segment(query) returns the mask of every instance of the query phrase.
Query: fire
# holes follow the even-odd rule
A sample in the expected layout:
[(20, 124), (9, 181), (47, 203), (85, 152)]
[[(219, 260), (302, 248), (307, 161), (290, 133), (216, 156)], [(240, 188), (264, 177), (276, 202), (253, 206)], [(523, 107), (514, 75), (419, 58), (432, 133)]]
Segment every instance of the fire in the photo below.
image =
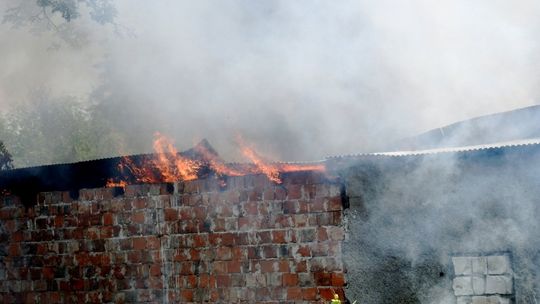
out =
[(325, 171), (323, 164), (313, 165), (278, 163), (270, 162), (257, 153), (253, 148), (246, 145), (239, 136), (237, 141), (244, 156), (251, 161), (252, 165), (234, 165), (225, 163), (205, 141), (196, 146), (193, 150), (196, 155), (188, 157), (179, 153), (169, 138), (157, 133), (153, 146), (155, 153), (152, 157), (143, 157), (137, 161), (130, 157), (123, 157), (118, 166), (119, 173), (125, 178), (121, 179), (108, 179), (106, 187), (125, 187), (133, 178), (136, 183), (155, 183), (184, 181), (197, 179), (209, 171), (214, 173), (219, 178), (223, 176), (240, 176), (250, 174), (264, 174), (272, 181), (278, 184), (282, 182), (280, 175), (285, 172), (309, 171)]
[(121, 180), (117, 182), (118, 181), (113, 181), (115, 180), (111, 178), (107, 180), (106, 187), (121, 187), (123, 188), (127, 186), (129, 184), (125, 181)]
[(238, 137), (237, 140), (241, 147), (242, 154), (247, 158), (253, 162), (260, 172), (264, 174), (272, 181), (277, 183), (281, 183), (280, 176), (279, 178), (280, 173), (277, 166), (270, 164), (265, 161), (251, 148), (246, 145), (240, 137)]
[(198, 177), (197, 173), (201, 166), (200, 162), (182, 157), (174, 147), (170, 139), (156, 132), (156, 139), (153, 146), (157, 156), (157, 159), (154, 164), (161, 174), (163, 182), (174, 182), (180, 180), (192, 180)]

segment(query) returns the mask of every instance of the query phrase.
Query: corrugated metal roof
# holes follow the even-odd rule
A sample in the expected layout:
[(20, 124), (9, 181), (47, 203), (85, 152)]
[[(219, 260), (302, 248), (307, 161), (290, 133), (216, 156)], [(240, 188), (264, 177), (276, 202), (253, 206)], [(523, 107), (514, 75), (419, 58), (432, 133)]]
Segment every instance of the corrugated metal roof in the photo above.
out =
[(488, 144), (456, 147), (449, 147), (433, 149), (419, 150), (400, 151), (378, 152), (354, 154), (350, 155), (335, 156), (327, 157), (327, 159), (355, 157), (384, 156), (398, 157), (403, 156), (412, 156), (427, 155), (445, 153), (467, 152), (494, 149), (508, 148), (535, 145), (540, 145), (540, 138), (528, 139), (518, 140)]

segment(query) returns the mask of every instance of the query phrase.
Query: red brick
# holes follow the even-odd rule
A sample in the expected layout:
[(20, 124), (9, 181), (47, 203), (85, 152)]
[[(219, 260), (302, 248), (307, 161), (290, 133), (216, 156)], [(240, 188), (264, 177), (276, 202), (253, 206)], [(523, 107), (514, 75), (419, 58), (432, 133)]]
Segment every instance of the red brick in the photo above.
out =
[(193, 288), (197, 287), (198, 283), (198, 277), (195, 275), (188, 275), (190, 276), (186, 276), (186, 284), (188, 288)]
[(63, 227), (64, 223), (64, 219), (63, 216), (55, 216), (54, 219), (54, 227), (58, 228)]
[(228, 275), (217, 275), (216, 278), (216, 285), (218, 288), (221, 287), (230, 287), (231, 283), (230, 276)]
[(252, 259), (250, 260), (256, 259), (260, 259), (261, 257), (261, 251), (259, 247), (248, 247), (248, 259)]
[(303, 272), (307, 272), (307, 262), (305, 261), (299, 261), (298, 263), (297, 261), (295, 265), (296, 267), (295, 271), (298, 273)]
[(11, 240), (14, 242), (22, 242), (24, 239), (24, 235), (23, 231), (15, 231), (11, 236)]
[(174, 221), (178, 220), (178, 211), (175, 209), (171, 208), (167, 208), (165, 209), (164, 210), (164, 215), (165, 221)]
[(332, 275), (331, 273), (321, 272), (315, 272), (314, 274), (314, 278), (317, 285), (320, 286), (331, 286), (332, 284)]
[(332, 273), (331, 278), (331, 285), (341, 287), (345, 285), (345, 278), (343, 273)]
[(194, 207), (192, 211), (194, 214), (196, 219), (204, 220), (207, 217), (208, 213), (207, 208), (203, 206), (196, 206), (198, 207)]
[(282, 277), (282, 285), (285, 286), (297, 286), (298, 284), (298, 274), (294, 273), (284, 273)]
[(318, 291), (319, 291), (319, 295), (325, 300), (330, 300), (334, 298), (334, 292), (336, 292), (336, 291), (330, 288), (319, 288)]
[(143, 211), (137, 211), (139, 212), (134, 212), (131, 217), (131, 218), (134, 223), (143, 224), (145, 221), (145, 215)]
[(272, 242), (272, 238), (271, 235), (272, 235), (270, 231), (263, 231), (261, 232), (257, 232), (258, 239), (260, 239), (260, 243), (270, 243)]
[(83, 290), (84, 288), (84, 280), (80, 279), (73, 279), (70, 281), (71, 289), (76, 290)]
[(194, 249), (189, 249), (189, 256), (191, 261), (199, 261), (201, 259), (200, 254), (200, 250)]
[(216, 260), (230, 260), (232, 259), (232, 255), (231, 248), (229, 247), (218, 247), (216, 250)]
[(296, 252), (296, 254), (300, 255), (302, 257), (310, 257), (311, 255), (311, 248), (307, 245), (301, 245), (303, 246), (299, 246)]
[(324, 212), (325, 210), (325, 202), (323, 198), (314, 198), (309, 205), (309, 212), (311, 213), (320, 212)]
[[(179, 219), (182, 220), (188, 220), (193, 218), (193, 213), (191, 209), (192, 208), (181, 208), (179, 212)], [(174, 210), (175, 209), (171, 209), (169, 210)], [(167, 210), (169, 209), (164, 209)], [(175, 219), (170, 219), (173, 220)], [(170, 212), (172, 211), (168, 211)], [(166, 217), (167, 219), (167, 216)]]
[(239, 217), (238, 220), (238, 229), (241, 230), (245, 230), (250, 228), (250, 221), (248, 217)]
[(199, 280), (198, 287), (203, 288), (205, 288), (214, 287), (210, 285), (210, 275), (206, 274), (200, 274), (199, 276)]
[(161, 264), (152, 264), (154, 265), (150, 266), (150, 275), (156, 277), (161, 275)]
[(328, 238), (327, 229), (324, 227), (319, 227), (317, 232), (318, 236), (318, 241), (326, 241)]
[(218, 218), (213, 220), (214, 224), (213, 231), (216, 232), (222, 232), (226, 231), (225, 224), (225, 219)]
[(287, 198), (292, 200), (297, 199), (301, 199), (302, 197), (302, 186), (300, 185), (289, 185), (287, 189), (288, 190), (288, 194)]
[(129, 251), (127, 255), (128, 260), (132, 263), (137, 263), (141, 262), (141, 252), (139, 251)]
[(341, 197), (334, 197), (332, 198), (331, 198), (327, 201), (326, 208), (327, 211), (338, 211), (342, 210), (342, 202)]
[(287, 289), (287, 300), (302, 300), (303, 296), (302, 289), (298, 287), (292, 287)]
[(193, 236), (193, 247), (197, 248), (200, 247), (206, 247), (208, 244), (208, 238), (206, 234), (197, 234)]
[(111, 213), (104, 213), (103, 216), (103, 224), (107, 226), (113, 225), (113, 214)]
[(285, 200), (287, 196), (287, 190), (283, 187), (276, 187), (274, 192), (275, 198), (275, 200)]
[(314, 243), (311, 247), (313, 257), (314, 256), (328, 256), (329, 252), (329, 246), (327, 242), (322, 243), (318, 242), (319, 243)]
[(21, 255), (21, 249), (19, 244), (17, 243), (11, 243), (9, 246), (8, 250), (8, 254), (13, 257), (17, 257)]
[(275, 262), (271, 260), (262, 260), (259, 262), (261, 269), (261, 270), (263, 273), (274, 272), (275, 270)]
[(146, 238), (146, 243), (147, 249), (160, 249), (161, 247), (160, 240), (159, 238), (154, 236), (151, 236)]
[(193, 290), (188, 289), (185, 289), (181, 290), (181, 296), (182, 300), (186, 301), (187, 302), (193, 302), (194, 297)]
[(237, 273), (241, 272), (241, 269), (242, 263), (238, 261), (228, 261), (227, 264), (227, 271), (230, 273)]
[(227, 262), (223, 261), (215, 261), (213, 264), (213, 273), (220, 274), (228, 273), (227, 272)]
[(303, 300), (317, 300), (317, 288), (303, 288), (302, 291), (303, 296)]
[(225, 246), (234, 246), (235, 234), (231, 233), (224, 233), (222, 234), (221, 235), (221, 244)]
[(244, 208), (247, 215), (258, 215), (257, 203), (255, 202), (247, 202), (246, 204), (245, 202)]
[(285, 214), (294, 214), (298, 212), (298, 206), (297, 208), (298, 203), (295, 201), (285, 201), (282, 206), (284, 215)]
[(243, 247), (233, 247), (231, 250), (233, 260), (245, 260), (247, 256), (247, 249)]
[(264, 255), (264, 257), (268, 259), (269, 258), (276, 258), (277, 256), (277, 248), (271, 245), (267, 246), (262, 246), (263, 251)]
[(275, 196), (274, 194), (274, 190), (272, 189), (265, 189), (263, 193), (263, 198), (265, 201), (274, 200)]
[(135, 198), (133, 202), (133, 207), (136, 209), (143, 209), (147, 207), (147, 203), (145, 199), (141, 198)]
[(286, 231), (282, 231), (284, 230), (280, 231), (273, 231), (272, 234), (273, 243), (286, 243), (285, 237), (286, 235)]
[(289, 262), (288, 260), (280, 260), (278, 263), (278, 271), (281, 272), (288, 272), (290, 271)]
[(259, 201), (262, 199), (262, 191), (259, 189), (261, 188), (256, 188), (252, 190), (250, 190), (248, 195), (248, 199), (250, 202)]
[(146, 238), (143, 237), (133, 238), (133, 249), (137, 250), (141, 250), (146, 249)]
[(52, 280), (54, 277), (55, 271), (53, 267), (44, 267), (42, 270), (43, 274), (43, 278), (47, 280)]

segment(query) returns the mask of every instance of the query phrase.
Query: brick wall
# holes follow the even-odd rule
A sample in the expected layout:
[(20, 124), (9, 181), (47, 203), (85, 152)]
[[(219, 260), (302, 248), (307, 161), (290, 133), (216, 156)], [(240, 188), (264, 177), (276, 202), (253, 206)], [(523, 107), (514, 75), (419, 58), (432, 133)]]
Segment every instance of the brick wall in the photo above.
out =
[(105, 302), (124, 303), (140, 302), (161, 303), (195, 302), (248, 303), (319, 303), (331, 298), (334, 291), (342, 295), (345, 282), (340, 243), (344, 238), (342, 215), (343, 204), (339, 184), (313, 172), (292, 174), (286, 177), (282, 185), (273, 184), (263, 175), (227, 178), (226, 184), (215, 179), (199, 180), (171, 185), (130, 185), (119, 195), (115, 195), (118, 189), (82, 189), (76, 201), (64, 192), (41, 193), (35, 206), (26, 210), (15, 197), (3, 197), (0, 208), (0, 303), (101, 303)]

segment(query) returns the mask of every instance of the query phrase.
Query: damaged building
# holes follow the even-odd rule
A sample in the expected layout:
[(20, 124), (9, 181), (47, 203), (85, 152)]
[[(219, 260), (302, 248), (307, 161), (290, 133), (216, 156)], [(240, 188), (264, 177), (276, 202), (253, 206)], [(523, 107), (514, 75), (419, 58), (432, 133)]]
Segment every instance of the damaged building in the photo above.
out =
[(216, 178), (211, 172), (200, 178), (184, 182), (130, 184), (124, 187), (104, 187), (119, 159), (109, 159), (79, 163), (18, 169), (1, 173), (2, 186), (10, 192), (3, 195), (0, 208), (0, 300), (5, 303), (66, 303), (79, 302), (104, 303), (326, 303), (337, 294), (344, 302), (371, 303), (537, 303), (540, 265), (540, 230), (538, 226), (540, 187), (540, 143), (526, 143), (412, 152), (379, 153), (329, 158), (324, 161), (325, 172), (312, 170), (282, 173), (278, 184), (262, 173)]

